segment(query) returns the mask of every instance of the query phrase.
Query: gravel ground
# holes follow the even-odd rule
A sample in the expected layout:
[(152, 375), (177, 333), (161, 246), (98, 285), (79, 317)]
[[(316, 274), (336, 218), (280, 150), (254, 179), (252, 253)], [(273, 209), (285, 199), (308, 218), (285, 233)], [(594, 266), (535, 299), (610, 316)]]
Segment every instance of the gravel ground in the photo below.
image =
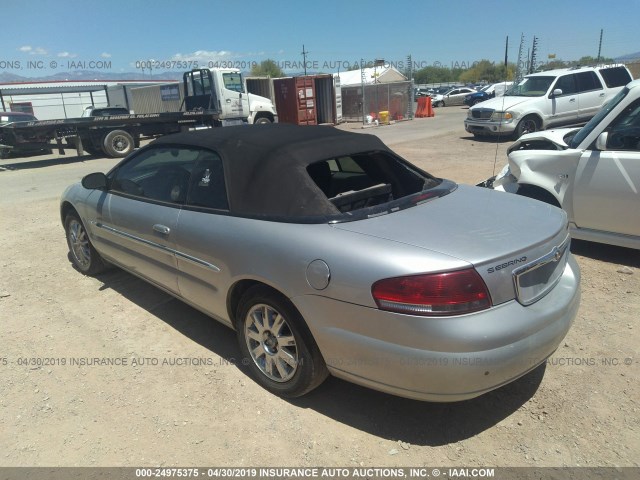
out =
[[(640, 457), (639, 372), (640, 255), (635, 251), (576, 241), (572, 247), (583, 272), (582, 303), (576, 321), (562, 345), (545, 366), (511, 384), (473, 400), (449, 405), (418, 402), (379, 393), (332, 378), (311, 394), (298, 400), (279, 399), (257, 386), (234, 361), (239, 355), (234, 332), (123, 271), (113, 270), (97, 278), (84, 277), (71, 267), (58, 211), (59, 197), (65, 186), (92, 171), (109, 169), (116, 160), (54, 155), (4, 160), (0, 165), (0, 264), (3, 274), (0, 281), (0, 466), (173, 466), (178, 465), (265, 466), (638, 466)], [(465, 183), (478, 183), (503, 166), (508, 142), (481, 142), (467, 136), (462, 126), (465, 108), (449, 107), (436, 110), (436, 117), (363, 130), (351, 123), (340, 127), (379, 135), (400, 154), (434, 174)], [(99, 365), (92, 358), (118, 359), (119, 365)]]

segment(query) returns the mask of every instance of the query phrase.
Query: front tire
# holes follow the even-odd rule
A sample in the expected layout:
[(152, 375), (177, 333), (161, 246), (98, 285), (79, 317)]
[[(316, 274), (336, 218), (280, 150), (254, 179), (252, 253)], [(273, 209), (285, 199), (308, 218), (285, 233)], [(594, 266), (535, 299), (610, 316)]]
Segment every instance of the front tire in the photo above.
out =
[(530, 115), (523, 118), (518, 124), (515, 131), (516, 139), (520, 138), (523, 134), (532, 133), (540, 130), (540, 122), (534, 115)]
[(92, 276), (102, 272), (106, 269), (106, 265), (91, 243), (88, 233), (78, 215), (74, 212), (67, 214), (64, 223), (67, 242), (73, 264), (79, 271), (86, 275)]
[(301, 315), (289, 300), (266, 286), (259, 285), (251, 288), (244, 294), (239, 303), (236, 318), (236, 327), (239, 344), (243, 357), (243, 364), (247, 365), (256, 381), (269, 391), (279, 396), (292, 398), (302, 396), (320, 385), (328, 375), (328, 370), (317, 346)]
[(539, 187), (530, 185), (520, 185), (517, 191), (518, 195), (522, 196), (543, 202), (557, 207), (562, 208), (556, 197), (555, 197), (549, 192)]
[(436, 102), (435, 102), (433, 106), (436, 107), (444, 107), (445, 105), (444, 101), (438, 101)]
[(267, 117), (260, 117), (256, 119), (254, 123), (256, 125), (263, 125), (270, 124), (273, 122)]

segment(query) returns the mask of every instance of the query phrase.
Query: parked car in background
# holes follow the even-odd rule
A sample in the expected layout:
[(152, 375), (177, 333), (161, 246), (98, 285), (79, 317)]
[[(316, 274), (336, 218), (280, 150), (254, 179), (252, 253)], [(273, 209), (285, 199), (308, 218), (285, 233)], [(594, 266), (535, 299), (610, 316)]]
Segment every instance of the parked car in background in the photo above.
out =
[(131, 113), (127, 108), (123, 107), (99, 107), (89, 106), (84, 109), (81, 117), (104, 117), (120, 115), (128, 115)]
[(258, 383), (273, 393), (289, 397), (300, 396), (318, 386), (328, 374), (403, 397), (436, 401), (455, 401), (475, 397), (516, 379), (542, 364), (554, 352), (569, 329), (580, 303), (580, 272), (569, 248), (566, 214), (559, 209), (536, 201), (435, 178), (396, 155), (375, 136), (342, 131), (331, 127), (272, 124), (257, 128), (229, 127), (164, 136), (128, 156), (108, 174), (92, 173), (63, 193), (60, 210), (72, 262), (81, 273), (96, 274), (108, 263), (128, 270), (236, 330), (242, 357)]
[(445, 93), (432, 96), (432, 103), (434, 107), (441, 107), (455, 105), (462, 105), (464, 101), (466, 95), (477, 92), (475, 90), (468, 87), (456, 87), (446, 91)]
[(442, 86), (434, 88), (430, 93), (432, 100), (438, 95), (441, 95), (449, 91), (454, 88), (454, 86), (448, 85), (446, 86)]
[(504, 95), (505, 91), (514, 83), (512, 82), (501, 82), (487, 85), (477, 92), (466, 95), (464, 100), (464, 104), (471, 106), (475, 105), (491, 98), (498, 97)]
[(525, 76), (518, 84), (513, 86), (500, 98), (491, 99), (470, 108), (465, 123), (466, 131), (476, 136), (498, 135), (519, 137), (524, 134), (554, 127), (585, 124), (600, 108), (633, 79), (629, 71), (624, 65), (609, 65), (607, 66), (560, 69), (537, 73)]
[(422, 97), (429, 96), (432, 90), (431, 89), (423, 88), (415, 88), (414, 91), (414, 99), (416, 102), (418, 98)]
[[(50, 146), (46, 138), (34, 138), (32, 142), (22, 144), (19, 148), (14, 146), (3, 144), (2, 132), (0, 134), (0, 159), (4, 159), (8, 158), (10, 154), (17, 154), (50, 153)], [(28, 122), (37, 121), (38, 119), (32, 114), (20, 112), (4, 112), (0, 112), (0, 126), (8, 125), (13, 123), (22, 122)]]
[(8, 111), (10, 112), (0, 112), (0, 125), (5, 125), (9, 123), (17, 122), (32, 121), (37, 121), (37, 119), (34, 115), (26, 113), (20, 112), (14, 112)]
[(640, 249), (640, 79), (630, 83), (581, 129), (561, 129), (524, 135), (508, 150), (509, 163), (492, 183), (494, 188), (538, 199), (563, 208), (568, 214), (572, 237), (587, 240)]

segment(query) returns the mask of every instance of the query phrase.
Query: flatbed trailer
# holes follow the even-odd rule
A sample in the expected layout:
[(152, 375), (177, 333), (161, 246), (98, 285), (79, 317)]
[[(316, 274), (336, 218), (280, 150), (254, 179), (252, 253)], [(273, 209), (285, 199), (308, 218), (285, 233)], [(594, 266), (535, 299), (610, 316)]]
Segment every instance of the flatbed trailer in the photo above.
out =
[(84, 151), (93, 155), (106, 155), (114, 158), (126, 156), (138, 146), (141, 138), (149, 138), (195, 128), (209, 128), (246, 123), (246, 119), (240, 118), (220, 120), (220, 112), (211, 110), (197, 110), (195, 111), (121, 115), (88, 117), (54, 120), (49, 120), (12, 123), (0, 126), (0, 156), (5, 157), (10, 151), (19, 151), (57, 148), (60, 154), (65, 154), (64, 149), (74, 149), (80, 157)]

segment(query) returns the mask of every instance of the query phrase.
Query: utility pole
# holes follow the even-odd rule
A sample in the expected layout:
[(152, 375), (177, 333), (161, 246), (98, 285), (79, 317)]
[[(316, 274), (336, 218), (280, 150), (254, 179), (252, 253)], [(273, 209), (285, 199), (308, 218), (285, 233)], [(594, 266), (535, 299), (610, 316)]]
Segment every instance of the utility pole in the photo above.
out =
[(309, 54), (309, 52), (307, 51), (305, 51), (305, 47), (303, 43), (303, 49), (302, 53), (301, 53), (303, 57), (304, 70), (304, 74), (306, 77), (307, 73), (306, 64), (307, 62), (306, 57), (307, 59), (307, 54)]
[(509, 38), (507, 35), (506, 39), (505, 52), (504, 61), (505, 71), (505, 73), (507, 68), (508, 62), (508, 52)]
[(410, 85), (409, 100), (407, 107), (406, 115), (405, 115), (407, 119), (413, 119), (414, 90), (413, 67), (412, 57), (410, 53), (407, 57), (407, 77), (410, 81)]
[(365, 70), (365, 63), (363, 59), (361, 57), (360, 64), (361, 77), (362, 99), (362, 107), (363, 125), (367, 124), (366, 123), (365, 102), (365, 89), (366, 85)]
[(603, 29), (601, 29), (600, 34), (599, 44), (598, 53), (597, 57), (596, 64), (599, 64), (600, 62), (601, 55), (601, 51), (603, 36)]

